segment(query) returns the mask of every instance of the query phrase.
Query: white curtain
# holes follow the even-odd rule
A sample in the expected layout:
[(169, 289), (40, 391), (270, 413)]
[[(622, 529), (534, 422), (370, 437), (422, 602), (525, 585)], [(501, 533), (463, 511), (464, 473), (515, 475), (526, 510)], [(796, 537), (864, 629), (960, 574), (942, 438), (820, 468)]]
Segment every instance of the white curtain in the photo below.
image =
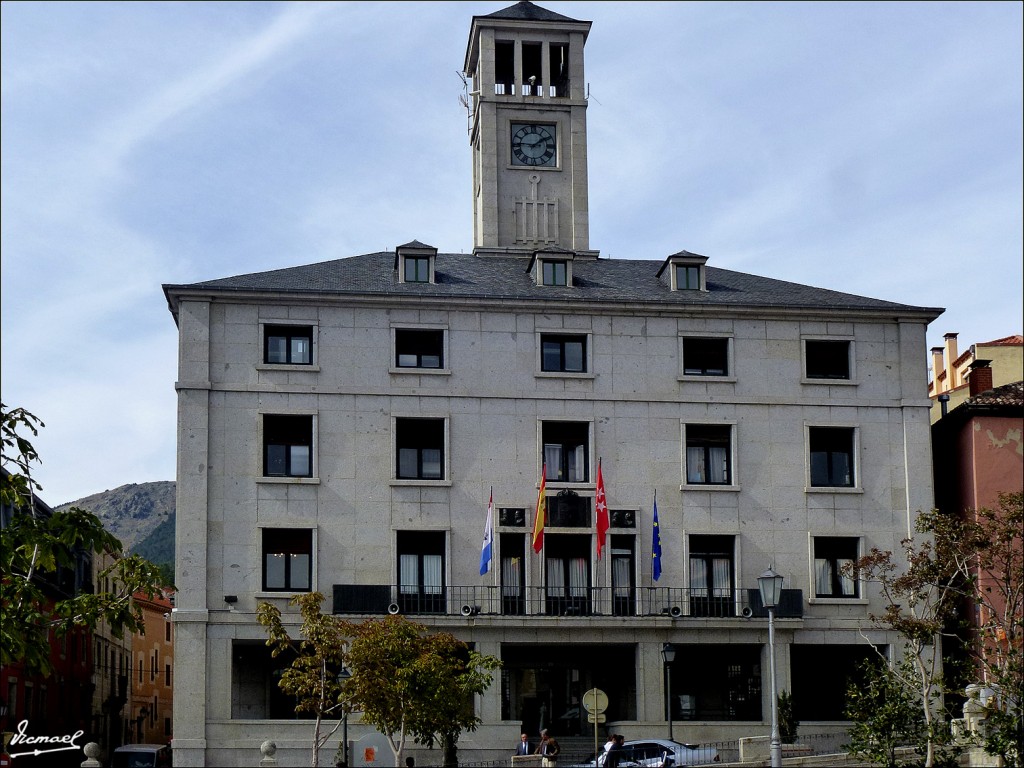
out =
[(855, 596), (855, 581), (853, 577), (843, 570), (853, 565), (853, 559), (839, 559), (838, 566), (840, 570), (840, 576), (842, 592), (843, 596)]
[(730, 560), (727, 558), (714, 558), (712, 562), (713, 578), (713, 597), (729, 597), (731, 594), (731, 587)]
[(442, 566), (443, 558), (439, 555), (424, 555), (423, 560), (424, 582), (423, 594), (441, 594), (442, 590)]
[(587, 563), (585, 558), (571, 558), (569, 564), (570, 596), (575, 597), (586, 597), (587, 593)]
[(521, 595), (520, 574), (520, 564), (521, 558), (515, 557), (507, 557), (502, 559), (502, 593), (504, 597), (518, 597)]
[(620, 557), (612, 559), (612, 579), (614, 587), (614, 596), (619, 597), (626, 598), (630, 596), (631, 586), (630, 559), (626, 557)]
[(706, 482), (705, 454), (703, 448), (699, 447), (687, 447), (686, 452), (687, 484), (702, 483)]
[(708, 593), (707, 574), (704, 560), (699, 558), (692, 558), (690, 561), (690, 594), (694, 597), (707, 597)]
[(723, 484), (728, 481), (727, 474), (728, 449), (723, 446), (709, 448), (710, 462), (710, 466), (708, 469), (708, 482)]
[(817, 595), (828, 595), (832, 593), (832, 563), (828, 559), (820, 558), (816, 558), (814, 562), (815, 582), (815, 590)]
[(565, 593), (564, 568), (564, 560), (557, 558), (549, 558), (546, 564), (547, 578), (546, 583), (548, 596), (555, 597), (563, 597)]
[(400, 591), (404, 594), (417, 594), (419, 586), (418, 560), (418, 556), (414, 554), (402, 554), (400, 557)]

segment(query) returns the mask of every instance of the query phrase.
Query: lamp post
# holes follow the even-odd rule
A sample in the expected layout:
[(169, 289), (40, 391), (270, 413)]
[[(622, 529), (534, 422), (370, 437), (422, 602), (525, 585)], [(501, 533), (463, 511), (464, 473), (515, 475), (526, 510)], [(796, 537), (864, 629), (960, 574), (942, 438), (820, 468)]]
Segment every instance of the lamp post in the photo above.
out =
[(758, 583), (762, 604), (768, 611), (771, 702), (770, 764), (772, 768), (781, 768), (782, 764), (781, 746), (778, 719), (777, 683), (776, 672), (774, 626), (774, 613), (782, 591), (783, 577), (775, 572), (770, 568), (758, 577)]
[[(348, 726), (348, 711), (342, 704), (342, 719), (343, 733), (342, 738), (344, 763), (347, 767), (349, 763)], [(351, 676), (350, 670), (343, 665), (337, 675), (337, 682), (344, 690), (344, 685)]]
[(669, 740), (673, 740), (673, 717), (671, 687), (671, 666), (675, 658), (676, 650), (673, 644), (667, 642), (663, 644), (662, 654), (666, 670), (666, 691), (667, 703), (668, 725), (668, 736)]

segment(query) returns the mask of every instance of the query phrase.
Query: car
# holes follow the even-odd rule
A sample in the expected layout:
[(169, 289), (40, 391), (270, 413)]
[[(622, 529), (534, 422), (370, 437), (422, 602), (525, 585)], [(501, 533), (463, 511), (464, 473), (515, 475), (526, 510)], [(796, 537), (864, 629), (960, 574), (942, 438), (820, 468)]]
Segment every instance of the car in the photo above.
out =
[(118, 747), (113, 753), (111, 767), (116, 768), (168, 768), (172, 765), (171, 748), (168, 744), (131, 744)]
[[(720, 757), (716, 747), (682, 743), (670, 740), (657, 738), (625, 741), (618, 762), (619, 768), (656, 768), (672, 766), (694, 766), (720, 762)], [(592, 756), (588, 762), (580, 764), (578, 768), (601, 768), (605, 765), (607, 754), (602, 750), (598, 755), (596, 761)], [(671, 759), (668, 763), (665, 759), (666, 755)]]

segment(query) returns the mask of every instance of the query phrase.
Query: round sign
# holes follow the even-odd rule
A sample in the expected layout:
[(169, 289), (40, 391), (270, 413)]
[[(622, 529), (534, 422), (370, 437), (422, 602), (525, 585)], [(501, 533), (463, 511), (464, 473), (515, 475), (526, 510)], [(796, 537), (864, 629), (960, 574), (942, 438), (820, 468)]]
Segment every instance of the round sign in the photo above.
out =
[(587, 712), (592, 714), (596, 713), (599, 714), (604, 712), (608, 706), (608, 697), (601, 689), (593, 688), (584, 693), (582, 699), (583, 707)]

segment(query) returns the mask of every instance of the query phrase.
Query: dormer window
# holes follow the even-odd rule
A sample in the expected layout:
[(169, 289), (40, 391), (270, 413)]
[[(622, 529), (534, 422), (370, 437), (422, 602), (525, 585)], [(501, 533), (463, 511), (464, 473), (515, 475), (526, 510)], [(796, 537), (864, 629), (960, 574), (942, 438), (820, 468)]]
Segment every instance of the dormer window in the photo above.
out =
[(707, 291), (706, 278), (706, 267), (707, 257), (685, 251), (681, 251), (668, 257), (658, 273), (658, 277), (669, 284), (670, 290), (675, 291)]
[(567, 286), (567, 263), (564, 261), (553, 261), (542, 261), (542, 284), (552, 286)]
[(560, 249), (549, 251), (537, 251), (530, 263), (528, 271), (533, 274), (536, 284), (543, 286), (563, 287), (572, 286), (573, 282), (572, 272), (573, 252)]
[(417, 241), (413, 241), (397, 248), (395, 269), (397, 269), (400, 283), (435, 283), (435, 273), (434, 269), (437, 249)]

